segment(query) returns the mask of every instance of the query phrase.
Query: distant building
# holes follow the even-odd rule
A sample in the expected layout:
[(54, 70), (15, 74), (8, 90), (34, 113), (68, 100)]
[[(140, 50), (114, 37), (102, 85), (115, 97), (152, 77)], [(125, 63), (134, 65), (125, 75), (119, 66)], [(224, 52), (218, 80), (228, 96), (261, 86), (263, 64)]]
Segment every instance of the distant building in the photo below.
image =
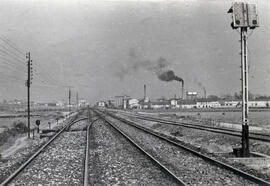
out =
[(157, 101), (153, 102), (149, 102), (150, 104), (150, 108), (153, 109), (166, 109), (170, 108), (170, 101)]
[(87, 101), (83, 99), (80, 99), (78, 102), (78, 106), (81, 107), (85, 107), (87, 105)]
[(240, 105), (240, 101), (234, 100), (231, 101), (219, 100), (220, 106), (218, 107), (225, 108), (229, 108), (238, 107)]
[(218, 100), (204, 99), (200, 99), (202, 100), (198, 100), (196, 104), (196, 107), (199, 108), (219, 108), (220, 106), (220, 102)]
[(196, 92), (188, 92), (187, 90), (186, 95), (186, 99), (193, 100), (197, 99), (197, 97), (198, 93)]
[(131, 109), (135, 108), (139, 108), (139, 100), (134, 98), (130, 99), (128, 101), (128, 108), (132, 108)]
[(98, 107), (105, 107), (106, 105), (105, 101), (98, 101), (97, 104)]
[(116, 103), (115, 105), (115, 100), (107, 100), (107, 107), (111, 108), (115, 108), (116, 106), (115, 107)]
[(186, 109), (197, 108), (197, 102), (194, 100), (178, 100), (177, 102), (177, 106), (178, 105), (180, 106), (177, 108)]
[(256, 100), (250, 100), (248, 104), (249, 107), (260, 108), (269, 108), (270, 106), (270, 99), (260, 99)]
[(126, 109), (127, 107), (128, 99), (130, 99), (130, 96), (124, 95), (122, 96), (115, 96), (115, 107), (117, 108), (121, 108)]

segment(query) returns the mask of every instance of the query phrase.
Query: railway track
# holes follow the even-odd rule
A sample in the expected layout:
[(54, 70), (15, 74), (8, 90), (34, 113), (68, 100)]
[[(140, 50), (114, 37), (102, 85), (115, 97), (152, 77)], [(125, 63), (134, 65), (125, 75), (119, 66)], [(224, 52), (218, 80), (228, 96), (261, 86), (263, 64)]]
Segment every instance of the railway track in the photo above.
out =
[[(195, 163), (201, 164), (199, 167), (204, 167), (204, 163), (207, 162), (207, 170), (196, 170), (201, 171), (205, 173), (204, 171), (210, 171), (214, 170), (213, 174), (215, 175), (221, 171), (216, 170), (217, 167), (228, 173), (229, 177), (233, 178), (236, 177), (240, 179), (241, 181), (237, 183), (233, 184), (234, 185), (256, 184), (261, 185), (270, 185), (270, 183), (255, 176), (249, 174), (229, 165), (212, 158), (183, 145), (180, 144), (150, 130), (141, 126), (137, 125), (133, 122), (124, 119), (108, 113), (105, 114), (100, 112), (98, 113), (104, 115), (102, 116), (107, 122), (112, 119), (116, 122), (122, 122), (118, 126), (121, 130), (125, 130), (126, 135), (133, 130), (135, 135), (132, 136), (132, 138), (135, 138), (142, 143), (149, 141), (148, 138), (143, 137), (147, 134), (155, 137), (161, 140), (156, 144), (160, 144), (166, 142), (167, 144), (159, 148), (167, 149), (166, 153), (163, 158), (172, 159), (168, 157), (171, 150), (167, 146), (173, 146), (178, 148), (176, 149), (181, 149), (191, 154), (187, 155), (187, 159), (191, 157), (195, 156), (205, 162), (198, 162), (197, 159), (191, 160)], [(172, 166), (171, 170), (175, 170), (175, 174), (181, 176), (181, 175), (177, 174), (180, 172), (185, 175), (185, 171), (176, 168)], [(189, 182), (189, 178), (184, 178), (183, 181), (187, 180), (188, 184), (208, 184), (206, 179), (203, 183)], [(148, 144), (148, 147), (154, 151), (156, 151), (152, 149), (157, 149), (157, 147), (154, 147), (154, 144)], [(177, 165), (177, 161), (180, 159), (175, 159), (174, 158), (175, 162), (171, 162), (171, 164)], [(186, 153), (181, 151), (181, 155), (180, 158)], [(180, 164), (179, 165), (180, 167), (185, 169), (186, 167)], [(211, 184), (218, 184), (216, 183), (211, 181)], [(160, 156), (157, 152), (155, 156)], [(243, 180), (249, 180), (248, 183)], [(177, 154), (175, 149), (174, 154)], [(145, 133), (143, 135), (138, 133)], [(221, 175), (217, 175), (218, 178)], [(173, 158), (175, 156), (170, 156)], [(210, 167), (210, 165), (213, 166), (214, 167)], [(187, 167), (187, 171), (189, 171), (188, 169)], [(198, 177), (201, 175), (197, 175)], [(213, 178), (208, 178), (211, 179)]]
[(86, 142), (85, 149), (84, 166), (84, 176), (83, 185), (85, 186), (89, 185), (89, 159), (90, 143), (90, 130), (93, 124), (98, 120), (100, 119), (98, 118), (92, 121), (90, 121), (90, 117), (88, 121), (90, 122), (87, 127), (86, 134)]
[[(97, 152), (100, 152), (100, 156), (98, 159), (103, 162), (98, 163), (97, 167), (92, 167), (93, 170), (103, 169), (99, 167), (101, 166), (106, 167), (104, 172), (100, 172), (92, 178), (90, 185), (113, 185), (118, 180), (122, 180), (117, 184), (123, 185), (121, 184), (128, 185), (130, 184), (135, 185), (184, 185), (186, 184), (176, 176), (164, 165), (149, 153), (143, 149), (140, 145), (127, 135), (120, 130), (115, 124), (111, 122), (106, 120), (106, 123), (100, 124), (95, 127), (97, 132), (91, 136), (97, 140), (100, 145)], [(110, 159), (109, 164), (106, 164), (106, 160)], [(91, 146), (98, 146), (96, 143)], [(110, 167), (112, 167), (112, 172), (110, 171)], [(103, 153), (106, 151), (106, 155)], [(101, 119), (103, 117), (100, 115)]]
[[(69, 145), (74, 145), (76, 148), (78, 142), (82, 144), (84, 143), (84, 136), (82, 139), (81, 135), (84, 131), (76, 132), (64, 132), (69, 130), (71, 126), (76, 123), (86, 119), (84, 118), (78, 118), (78, 113), (58, 132), (47, 142), (40, 148), (24, 163), (13, 172), (8, 178), (3, 181), (0, 185), (3, 186), (10, 184), (15, 184), (13, 185), (22, 184), (27, 185), (50, 184), (54, 184), (61, 183), (61, 178), (54, 180), (53, 179), (57, 177), (53, 173), (61, 169), (68, 167), (67, 163), (70, 163), (68, 158), (65, 159), (65, 157), (77, 157), (71, 154), (73, 153), (72, 149), (68, 149)], [(84, 149), (79, 146), (75, 151), (84, 153)], [(77, 163), (81, 161), (75, 159), (76, 160), (73, 161)], [(58, 176), (62, 175), (58, 172)], [(90, 127), (86, 128), (90, 130)], [(71, 144), (67, 143), (71, 142)], [(69, 155), (66, 154), (69, 153)]]
[[(151, 117), (132, 114), (121, 113), (122, 115), (135, 118), (138, 119), (150, 121), (157, 122), (161, 124), (173, 125), (178, 126), (194, 129), (211, 132), (216, 133), (223, 134), (236, 137), (242, 137), (241, 131), (237, 130), (222, 128), (210, 126), (203, 125), (191, 123), (183, 122), (179, 122), (168, 120)], [(270, 142), (270, 135), (268, 134), (251, 132), (250, 130), (249, 134), (249, 138), (255, 140), (266, 142)]]

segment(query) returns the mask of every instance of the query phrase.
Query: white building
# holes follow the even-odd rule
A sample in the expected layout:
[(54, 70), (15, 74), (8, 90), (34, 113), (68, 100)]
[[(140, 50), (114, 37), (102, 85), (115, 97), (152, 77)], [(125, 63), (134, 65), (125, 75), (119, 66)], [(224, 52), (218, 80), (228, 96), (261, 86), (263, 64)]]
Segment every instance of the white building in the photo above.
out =
[(220, 108), (221, 105), (219, 101), (213, 100), (203, 99), (205, 100), (201, 100), (197, 101), (196, 106), (198, 108)]
[(98, 103), (97, 101), (97, 106), (101, 107), (105, 107), (106, 105), (107, 104), (103, 101), (99, 101)]
[(252, 100), (248, 102), (248, 106), (251, 107), (258, 107), (256, 108), (262, 107), (266, 107), (266, 108), (270, 107), (270, 100), (265, 100), (267, 99), (263, 100)]
[(196, 108), (197, 106), (197, 104), (195, 100), (179, 100), (178, 102), (179, 108), (186, 109)]
[(139, 108), (139, 100), (134, 98), (130, 99), (128, 101), (128, 107), (132, 109), (133, 108)]

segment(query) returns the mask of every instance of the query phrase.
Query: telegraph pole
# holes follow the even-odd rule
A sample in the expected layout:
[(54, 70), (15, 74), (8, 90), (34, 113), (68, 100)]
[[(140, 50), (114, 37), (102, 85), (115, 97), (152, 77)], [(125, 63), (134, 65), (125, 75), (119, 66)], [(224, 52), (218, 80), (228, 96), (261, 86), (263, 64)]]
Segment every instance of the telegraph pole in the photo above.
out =
[(78, 103), (78, 98), (79, 100), (78, 96), (78, 92), (76, 92), (76, 100), (77, 110), (79, 108)]
[(255, 4), (251, 4), (243, 2), (235, 2), (229, 10), (228, 13), (232, 13), (232, 21), (231, 25), (233, 29), (237, 29), (240, 28), (240, 32), (241, 52), (241, 79), (242, 101), (242, 145), (241, 154), (243, 157), (247, 157), (250, 155), (249, 142), (249, 126), (248, 115), (249, 111), (248, 102), (248, 70), (247, 41), (247, 34), (248, 28), (250, 29), (254, 29), (259, 26), (258, 20), (257, 5)]
[(27, 60), (28, 58), (27, 65), (27, 79), (26, 83), (27, 89), (27, 107), (28, 119), (27, 121), (28, 125), (27, 123), (28, 129), (28, 137), (30, 140), (30, 86), (32, 82), (31, 83), (32, 77), (32, 62), (30, 54), (30, 52), (28, 52), (26, 56)]
[(71, 111), (71, 90), (69, 86), (69, 115)]

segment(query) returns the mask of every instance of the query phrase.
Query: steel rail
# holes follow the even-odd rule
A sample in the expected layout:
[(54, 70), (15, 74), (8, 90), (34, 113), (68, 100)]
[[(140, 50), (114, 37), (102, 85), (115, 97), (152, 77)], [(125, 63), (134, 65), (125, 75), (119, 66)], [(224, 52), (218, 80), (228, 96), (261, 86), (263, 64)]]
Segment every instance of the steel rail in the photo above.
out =
[(67, 127), (75, 123), (72, 122), (76, 119), (76, 116), (78, 115), (75, 115), (68, 124), (67, 124), (57, 133), (46, 143), (36, 152), (25, 162), (18, 168), (7, 178), (0, 184), (0, 186), (5, 186), (9, 183), (21, 172), (36, 158), (39, 154), (55, 140)]
[[(237, 137), (242, 137), (241, 131), (234, 130), (230, 129), (225, 129), (216, 127), (204, 126), (198, 124), (194, 124), (182, 122), (178, 122), (167, 120), (149, 117), (147, 115), (146, 117), (142, 116), (127, 114), (120, 113), (123, 115), (132, 117), (140, 119), (145, 120), (151, 121), (158, 122), (171, 125), (180, 126), (188, 128), (196, 129), (201, 130), (217, 133), (224, 134)], [(267, 142), (270, 142), (270, 139), (269, 139), (258, 137), (257, 138), (256, 135), (261, 136), (268, 137), (270, 138), (270, 135), (250, 132), (250, 134), (249, 138), (255, 140)], [(255, 136), (253, 136), (254, 134)], [(232, 132), (234, 133), (231, 133)]]
[[(165, 122), (171, 122), (177, 124), (182, 124), (195, 126), (207, 128), (211, 129), (215, 129), (220, 130), (232, 132), (241, 132), (241, 130), (228, 129), (224, 128), (217, 127), (211, 126), (203, 126), (200, 124), (193, 123), (181, 122), (173, 121), (166, 119), (157, 118), (148, 116), (144, 116), (136, 114), (126, 113), (120, 113), (123, 115), (134, 117), (141, 119), (152, 119), (156, 121)], [(250, 134), (263, 136), (268, 137), (270, 137), (270, 135), (268, 134), (252, 132), (250, 132)]]
[[(81, 118), (77, 120), (73, 121), (72, 125), (73, 124), (74, 124), (81, 121), (88, 119), (87, 117), (85, 118)], [(69, 126), (68, 126), (66, 130), (70, 130), (71, 125)]]
[(90, 129), (94, 122), (97, 122), (95, 121), (99, 120), (99, 118), (95, 120), (90, 123), (87, 128), (86, 139), (85, 157), (84, 170), (84, 186), (90, 185), (88, 183), (88, 179), (89, 173), (88, 175), (89, 169), (89, 152), (90, 146), (89, 141)]
[(165, 166), (155, 158), (149, 153), (146, 151), (137, 143), (131, 138), (127, 135), (120, 129), (116, 126), (110, 121), (107, 119), (100, 113), (95, 110), (96, 113), (106, 122), (111, 126), (125, 138), (133, 145), (137, 148), (146, 156), (152, 161), (160, 167), (161, 167), (164, 172), (169, 175), (175, 180), (177, 184), (186, 186), (184, 185), (187, 185), (172, 172)]
[(88, 124), (86, 135), (86, 144), (85, 153), (85, 157), (84, 172), (84, 186), (87, 186), (88, 184), (88, 172), (89, 166), (88, 168), (89, 162), (89, 137), (90, 129), (92, 122), (89, 126)]
[(129, 121), (125, 119), (121, 118), (111, 114), (109, 114), (111, 117), (116, 119), (122, 122), (132, 126), (145, 132), (151, 134), (172, 144), (185, 150), (210, 162), (222, 168), (224, 168), (233, 172), (243, 177), (256, 183), (260, 185), (270, 185), (270, 182), (264, 180), (255, 176), (245, 172), (232, 166), (222, 162), (218, 160), (216, 160), (208, 156), (194, 150), (190, 148), (180, 144), (156, 133), (152, 131), (151, 130), (141, 126), (139, 126), (134, 122)]

